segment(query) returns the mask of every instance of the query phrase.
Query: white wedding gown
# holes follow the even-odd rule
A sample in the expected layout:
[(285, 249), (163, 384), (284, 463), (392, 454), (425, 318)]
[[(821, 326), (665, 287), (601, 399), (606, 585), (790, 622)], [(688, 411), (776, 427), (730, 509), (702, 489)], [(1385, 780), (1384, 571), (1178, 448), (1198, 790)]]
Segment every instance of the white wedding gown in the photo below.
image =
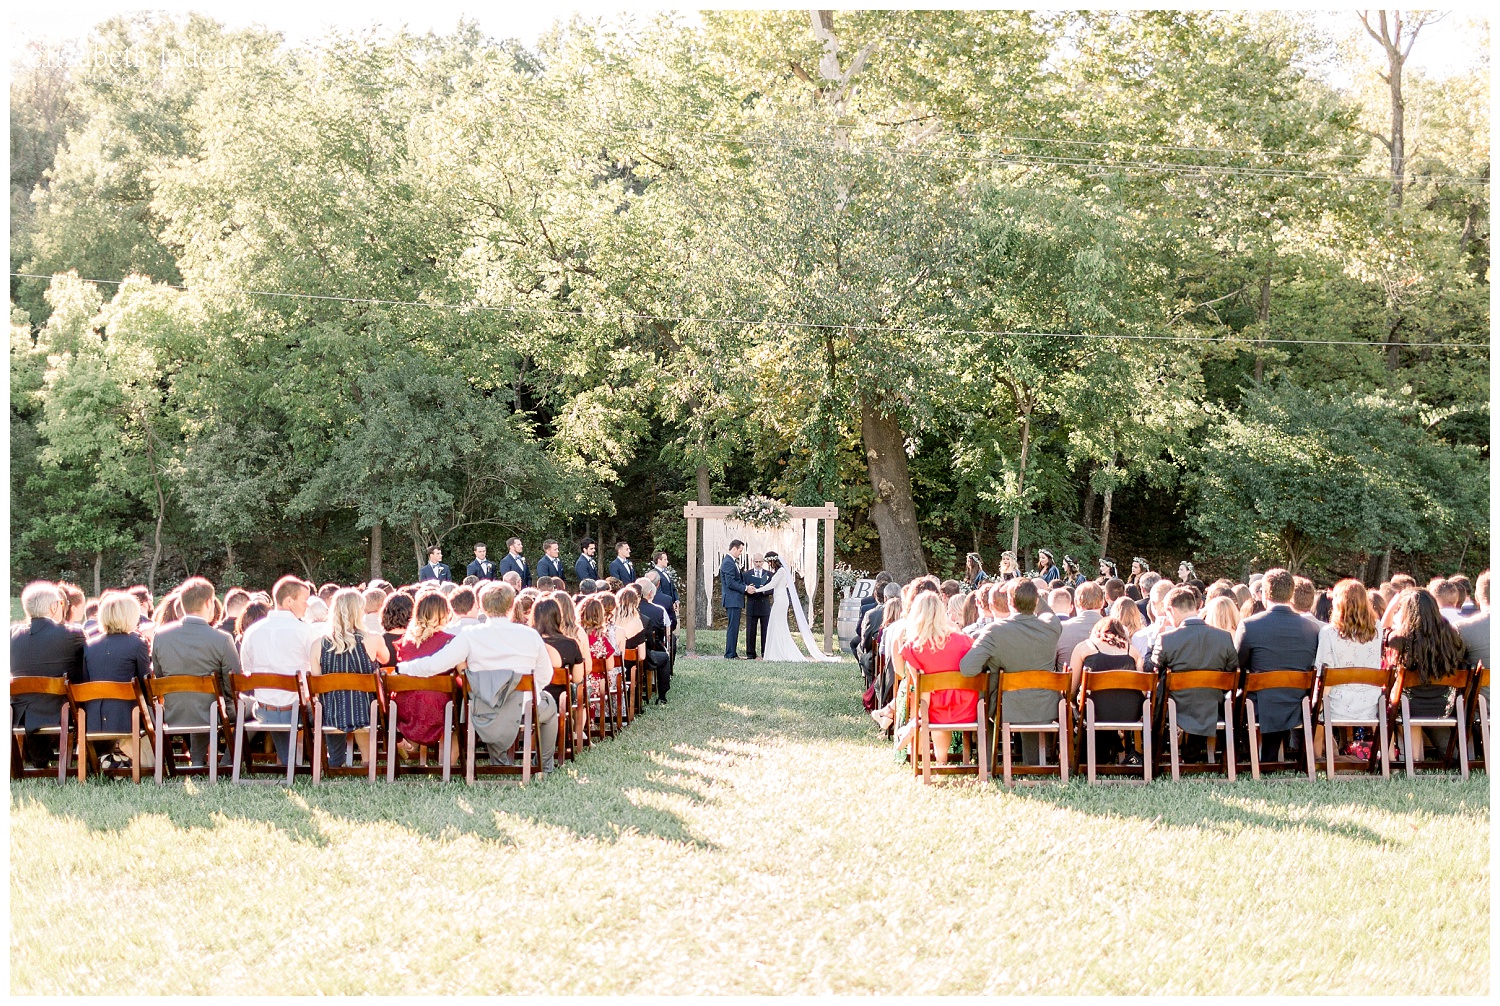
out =
[[(763, 658), (770, 661), (808, 662), (815, 661), (833, 661), (837, 658), (824, 653), (818, 648), (794, 587), (790, 570), (783, 565), (774, 575), (768, 587), (774, 594)], [(792, 608), (803, 644), (807, 649), (807, 653), (795, 642), (788, 626), (787, 616), (789, 606)]]

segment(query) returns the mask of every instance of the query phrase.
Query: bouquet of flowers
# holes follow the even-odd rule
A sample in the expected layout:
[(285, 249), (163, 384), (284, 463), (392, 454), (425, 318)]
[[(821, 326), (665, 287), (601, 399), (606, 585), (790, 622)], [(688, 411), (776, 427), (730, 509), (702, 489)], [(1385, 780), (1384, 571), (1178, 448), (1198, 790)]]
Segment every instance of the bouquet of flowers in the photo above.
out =
[(869, 577), (868, 571), (853, 569), (848, 563), (839, 562), (834, 565), (832, 572), (834, 585), (846, 596), (854, 589), (860, 579)]
[(779, 501), (762, 496), (749, 496), (742, 500), (730, 514), (730, 518), (754, 527), (767, 529), (781, 527), (791, 520), (790, 510)]

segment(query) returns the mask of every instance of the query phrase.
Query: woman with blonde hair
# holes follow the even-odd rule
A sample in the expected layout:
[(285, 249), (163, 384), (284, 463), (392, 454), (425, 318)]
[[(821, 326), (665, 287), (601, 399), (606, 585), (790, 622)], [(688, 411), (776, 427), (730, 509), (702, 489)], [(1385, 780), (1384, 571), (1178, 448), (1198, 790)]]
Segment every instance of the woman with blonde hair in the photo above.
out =
[(1145, 629), (1147, 624), (1136, 603), (1126, 595), (1116, 599), (1110, 608), (1109, 616), (1118, 619), (1126, 630), (1127, 639), (1131, 638), (1137, 633)]
[[(403, 614), (407, 618), (404, 628), (394, 642), (394, 655), (384, 662), (388, 664), (425, 657), (435, 653), (455, 637), (445, 629), (452, 617), (450, 600), (438, 590), (421, 593), (413, 608), (410, 598), (402, 594), (394, 594), (387, 598), (381, 612), (382, 626)], [(447, 699), (438, 692), (401, 692), (397, 701), (398, 754), (407, 761), (416, 756), (418, 744), (441, 749)], [(458, 763), (457, 743), (450, 745), (450, 766)], [(381, 637), (389, 646), (393, 631)], [(467, 664), (461, 664), (457, 670), (463, 670)]]
[(613, 644), (617, 652), (635, 646), (644, 639), (645, 631), (644, 626), (639, 616), (639, 607), (641, 596), (638, 588), (632, 585), (621, 589), (614, 594), (616, 600), (615, 637)]
[[(318, 674), (343, 673), (374, 674), (378, 663), (389, 663), (390, 655), (382, 635), (366, 632), (364, 628), (364, 598), (361, 592), (352, 588), (343, 588), (333, 595), (330, 605), (327, 636), (321, 641)], [(369, 698), (368, 693), (353, 691), (333, 691), (321, 696), (324, 728), (335, 732), (325, 734), (329, 765), (338, 768), (349, 762), (344, 734), (351, 732), (367, 765), (376, 752), (369, 750), (368, 729), (370, 725)]]
[(525, 625), (531, 625), (531, 612), (541, 594), (533, 588), (525, 588), (517, 593), (509, 613), (510, 620), (515, 623)]
[[(147, 643), (139, 631), (141, 610), (138, 600), (124, 591), (108, 591), (102, 596), (98, 616), (103, 635), (97, 636), (84, 647), (83, 682), (128, 682), (134, 680), (143, 685), (150, 671), (150, 657)], [(87, 729), (96, 733), (129, 733), (131, 726), (131, 711), (137, 706), (129, 700), (95, 700), (84, 703)], [(130, 766), (129, 758), (118, 750), (116, 740), (106, 740), (94, 744), (102, 766), (109, 768)], [(143, 741), (143, 768), (148, 757)]]
[(956, 630), (961, 631), (977, 619), (977, 602), (973, 592), (957, 594), (949, 600), (947, 606), (947, 615), (951, 623)]
[[(907, 617), (901, 656), (909, 683), (914, 684), (919, 674), (958, 671), (960, 661), (973, 645), (974, 640), (955, 627), (946, 612), (940, 594), (928, 590), (916, 594)], [(930, 735), (937, 761), (942, 764), (948, 763), (952, 732), (938, 728), (941, 724), (972, 722), (976, 716), (978, 693), (971, 691), (944, 688), (923, 699), (932, 728)]]
[(1231, 596), (1222, 595), (1214, 598), (1206, 603), (1203, 617), (1206, 624), (1232, 633), (1236, 632), (1241, 622), (1240, 612)]

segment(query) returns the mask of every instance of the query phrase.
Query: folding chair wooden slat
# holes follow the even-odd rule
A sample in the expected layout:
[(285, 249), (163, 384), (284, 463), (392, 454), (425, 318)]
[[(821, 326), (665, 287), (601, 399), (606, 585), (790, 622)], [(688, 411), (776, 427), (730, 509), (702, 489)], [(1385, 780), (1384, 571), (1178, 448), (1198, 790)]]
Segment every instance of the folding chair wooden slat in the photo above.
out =
[[(1014, 775), (1059, 776), (1062, 782), (1067, 783), (1072, 736), (1072, 711), (1068, 699), (1071, 692), (1071, 677), (1069, 673), (1049, 670), (1003, 671), (999, 676), (999, 692), (995, 717), (1001, 755), (1003, 781), (1007, 786), (1012, 785)], [(1058, 715), (1052, 722), (1037, 724), (1009, 723), (1004, 718), (1004, 693), (1022, 690), (1044, 690), (1058, 693)], [(1056, 767), (1043, 764), (1014, 766), (1010, 740), (1013, 733), (1056, 733), (1058, 741), (1058, 763)]]
[[(439, 774), (444, 784), (450, 780), (454, 737), (454, 716), (458, 691), (457, 676), (452, 674), (423, 677), (395, 674), (384, 674), (381, 679), (387, 698), (386, 781), (392, 784), (398, 774)], [(401, 767), (398, 749), (398, 720), (401, 696), (424, 691), (445, 697), (443, 734), (439, 752), (440, 766), (425, 765)]]
[[(1140, 734), (1142, 750), (1142, 776), (1145, 783), (1151, 780), (1152, 750), (1151, 746), (1153, 697), (1157, 686), (1157, 676), (1152, 672), (1121, 670), (1092, 671), (1084, 670), (1079, 699), (1082, 715), (1086, 750), (1088, 782), (1095, 783), (1097, 774), (1116, 775), (1135, 775), (1134, 767), (1126, 765), (1096, 765), (1096, 733), (1099, 729), (1120, 730)], [(1139, 721), (1115, 722), (1098, 722), (1093, 694), (1101, 691), (1138, 691), (1142, 696), (1142, 713)]]
[[(63, 698), (57, 725), (38, 728), (30, 732), (44, 736), (55, 736), (58, 741), (58, 765), (55, 775), (57, 783), (66, 783), (72, 749), (71, 739), (72, 707), (69, 700), (68, 681), (62, 677), (38, 676), (18, 676), (10, 679), (9, 685), (11, 698), (22, 695), (45, 695)], [(52, 778), (55, 773), (46, 769), (29, 769), (25, 767), (24, 750), (25, 729), (14, 724), (12, 707), (7, 703), (8, 714), (12, 719), (11, 727), (12, 745), (11, 778)]]
[[(311, 699), (311, 713), (313, 720), (313, 742), (312, 775), (314, 784), (320, 783), (324, 774), (335, 776), (365, 776), (372, 785), (377, 780), (380, 703), (380, 691), (377, 676), (372, 673), (337, 672), (307, 675), (305, 680), (308, 693)], [(324, 724), (322, 696), (339, 691), (351, 691), (370, 694), (369, 726), (360, 732), (367, 732), (369, 748), (367, 766), (362, 769), (347, 766), (333, 767), (325, 764), (328, 756), (323, 734), (329, 729)], [(355, 731), (347, 731), (346, 753), (352, 753)]]
[[(1446, 770), (1451, 768), (1455, 748), (1458, 759), (1461, 778), (1467, 779), (1469, 772), (1467, 745), (1467, 722), (1465, 697), (1472, 674), (1468, 668), (1462, 668), (1446, 676), (1423, 683), (1412, 681), (1397, 682), (1396, 687), (1400, 688), (1399, 705), (1403, 736), (1403, 756), (1407, 778), (1413, 778), (1418, 768)], [(1412, 717), (1408, 688), (1423, 685), (1455, 689), (1454, 708), (1452, 715), (1429, 717)], [(1440, 762), (1425, 760), (1419, 763), (1412, 758), (1413, 727), (1432, 727), (1447, 728), (1455, 732), (1449, 742), (1446, 757)]]
[[(536, 694), (533, 675), (525, 674), (515, 683), (515, 690), (523, 694), (522, 724), (518, 741), (521, 748), (521, 761), (519, 765), (477, 765), (477, 739), (471, 707), (466, 709), (467, 720), (466, 743), (466, 784), (476, 785), (478, 775), (519, 775), (523, 784), (529, 783), (532, 776), (532, 754), (540, 747), (540, 729), (535, 716)], [(466, 706), (470, 706), (469, 686), (466, 677), (462, 681)], [(510, 750), (514, 751), (517, 744), (513, 744)]]
[(1185, 766), (1180, 762), (1177, 720), (1177, 703), (1172, 693), (1196, 689), (1209, 689), (1223, 692), (1223, 716), (1216, 724), (1216, 730), (1224, 732), (1225, 746), (1218, 754), (1227, 780), (1233, 782), (1236, 778), (1236, 766), (1234, 750), (1233, 707), (1239, 672), (1208, 669), (1190, 669), (1166, 672), (1162, 690), (1166, 712), (1171, 771), (1173, 780), (1178, 782), (1183, 772), (1194, 773), (1213, 771), (1212, 766)]
[[(243, 768), (246, 774), (254, 774), (257, 770), (253, 759), (247, 764), (244, 760), (246, 739), (253, 734), (286, 733), (289, 737), (287, 764), (284, 769), (287, 786), (293, 784), (298, 758), (298, 736), (303, 726), (305, 707), (301, 700), (301, 676), (269, 673), (235, 674), (230, 681), (236, 712), (233, 745), (234, 766), (232, 772), (232, 782), (240, 783)], [(288, 691), (294, 695), (290, 710), (290, 720), (287, 724), (265, 723), (255, 719), (247, 719), (247, 714), (255, 701), (252, 692), (260, 688)]]
[(1481, 663), (1476, 668), (1473, 677), (1473, 708), (1479, 729), (1481, 748), (1480, 757), (1471, 762), (1472, 766), (1481, 768), (1488, 774), (1488, 757), (1490, 742), (1489, 699), (1487, 695), (1490, 683), (1490, 668)]

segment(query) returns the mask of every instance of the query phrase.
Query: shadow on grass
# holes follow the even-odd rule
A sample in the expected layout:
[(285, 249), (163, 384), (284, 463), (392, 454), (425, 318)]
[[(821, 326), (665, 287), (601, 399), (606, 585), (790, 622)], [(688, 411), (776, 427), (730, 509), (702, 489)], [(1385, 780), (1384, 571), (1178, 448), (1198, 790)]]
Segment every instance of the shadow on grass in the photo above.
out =
[(475, 787), (465, 785), (460, 771), (446, 786), (435, 778), (410, 777), (391, 784), (344, 778), (314, 786), (300, 775), (292, 789), (261, 779), (250, 785), (173, 781), (159, 789), (148, 781), (138, 787), (126, 781), (56, 784), (33, 780), (12, 783), (13, 808), (35, 805), (56, 816), (74, 819), (97, 831), (121, 831), (138, 818), (162, 815), (178, 830), (214, 829), (226, 820), (266, 825), (298, 843), (322, 846), (330, 843), (330, 833), (344, 824), (385, 824), (435, 841), (466, 837), (511, 845), (513, 822), (524, 821), (563, 829), (578, 837), (610, 843), (629, 833), (712, 850), (713, 844), (694, 831), (684, 812), (724, 799), (724, 765), (755, 757), (755, 747), (782, 742), (854, 741), (868, 733), (867, 723), (847, 712), (848, 680), (859, 674), (852, 664), (765, 665), (717, 660), (679, 660), (667, 705), (648, 709), (622, 734), (560, 765), (555, 775), (523, 787), (512, 777), (480, 777)]

